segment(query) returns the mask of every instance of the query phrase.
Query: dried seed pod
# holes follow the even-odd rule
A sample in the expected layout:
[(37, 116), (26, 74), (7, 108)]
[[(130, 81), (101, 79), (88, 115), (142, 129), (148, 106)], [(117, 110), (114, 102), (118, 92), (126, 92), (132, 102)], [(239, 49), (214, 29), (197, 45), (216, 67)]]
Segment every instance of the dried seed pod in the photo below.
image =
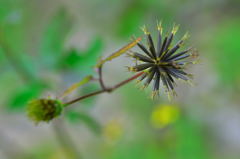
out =
[(169, 95), (169, 91), (173, 94), (175, 94), (174, 88), (175, 84), (175, 79), (180, 79), (188, 82), (192, 76), (184, 71), (185, 67), (189, 64), (193, 64), (196, 62), (189, 60), (198, 57), (198, 55), (196, 52), (192, 52), (192, 48), (187, 49), (183, 51), (178, 50), (183, 47), (184, 41), (189, 37), (188, 32), (174, 45), (171, 44), (177, 31), (180, 26), (174, 26), (171, 32), (164, 36), (162, 32), (162, 26), (160, 22), (157, 26), (158, 34), (158, 39), (156, 45), (156, 50), (153, 41), (151, 34), (146, 27), (143, 27), (144, 34), (146, 35), (147, 43), (147, 48), (141, 43), (137, 44), (140, 49), (145, 53), (141, 54), (137, 52), (132, 53), (130, 57), (142, 62), (141, 64), (137, 64), (133, 67), (129, 67), (129, 70), (135, 72), (144, 71), (148, 72), (143, 74), (139, 81), (145, 80), (144, 87), (147, 87), (153, 80), (153, 96), (158, 95), (160, 83), (162, 80), (162, 83)]

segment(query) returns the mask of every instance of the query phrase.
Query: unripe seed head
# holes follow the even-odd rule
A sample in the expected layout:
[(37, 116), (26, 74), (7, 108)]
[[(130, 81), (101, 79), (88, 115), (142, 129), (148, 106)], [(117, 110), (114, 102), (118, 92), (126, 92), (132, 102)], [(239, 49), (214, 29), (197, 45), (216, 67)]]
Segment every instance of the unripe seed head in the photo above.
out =
[(36, 123), (43, 122), (48, 122), (61, 114), (63, 107), (63, 105), (61, 101), (52, 99), (34, 99), (29, 102), (27, 108), (27, 114), (30, 119)]

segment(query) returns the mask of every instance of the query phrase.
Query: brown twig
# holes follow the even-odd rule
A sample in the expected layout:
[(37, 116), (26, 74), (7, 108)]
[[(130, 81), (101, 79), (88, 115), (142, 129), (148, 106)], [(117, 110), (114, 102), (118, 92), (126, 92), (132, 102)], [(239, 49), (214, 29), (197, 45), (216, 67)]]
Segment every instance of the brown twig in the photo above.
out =
[(145, 72), (141, 72), (137, 74), (121, 82), (120, 82), (114, 86), (112, 87), (103, 89), (103, 88), (100, 90), (93, 92), (77, 98), (70, 101), (64, 104), (65, 106), (65, 107), (77, 102), (84, 99), (97, 95), (102, 93), (109, 92), (109, 93), (122, 86), (137, 78), (143, 74)]
[(105, 90), (106, 89), (105, 85), (103, 81), (102, 72), (102, 66), (98, 67), (98, 68), (99, 82), (102, 89)]

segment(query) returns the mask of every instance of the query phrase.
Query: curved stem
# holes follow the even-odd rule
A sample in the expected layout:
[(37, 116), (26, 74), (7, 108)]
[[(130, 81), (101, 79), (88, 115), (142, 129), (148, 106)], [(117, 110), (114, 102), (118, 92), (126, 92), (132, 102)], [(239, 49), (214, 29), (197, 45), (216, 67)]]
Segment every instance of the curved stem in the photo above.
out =
[(64, 104), (65, 106), (66, 107), (81, 100), (97, 95), (102, 93), (109, 92), (109, 93), (122, 86), (137, 78), (143, 74), (145, 72), (141, 72), (137, 74), (121, 82), (120, 82), (112, 87), (108, 88), (104, 88), (100, 90), (93, 92), (77, 98), (70, 101)]
[(99, 81), (101, 88), (105, 90), (106, 89), (105, 85), (103, 81), (102, 72), (102, 67), (101, 65), (98, 69), (99, 79)]

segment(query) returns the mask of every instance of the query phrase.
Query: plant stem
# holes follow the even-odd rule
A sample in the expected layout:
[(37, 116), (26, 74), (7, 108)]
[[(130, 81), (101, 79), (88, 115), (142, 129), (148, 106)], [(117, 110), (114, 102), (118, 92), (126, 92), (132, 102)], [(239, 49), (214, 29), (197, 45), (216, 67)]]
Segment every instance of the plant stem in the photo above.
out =
[(64, 104), (65, 106), (65, 107), (77, 102), (83, 99), (93, 96), (106, 92), (106, 90), (102, 90), (104, 89), (97, 91), (96, 91), (85, 95), (78, 98), (74, 99), (73, 100), (68, 102)]
[(101, 65), (98, 69), (99, 79), (99, 81), (101, 88), (105, 90), (106, 89), (105, 85), (103, 81), (102, 72), (102, 67)]
[(66, 107), (81, 100), (97, 95), (103, 93), (107, 92), (109, 93), (122, 86), (137, 78), (143, 74), (145, 72), (141, 72), (137, 74), (121, 82), (120, 82), (112, 87), (108, 88), (103, 88), (100, 90), (93, 92), (77, 98), (70, 101), (64, 104), (65, 106)]

